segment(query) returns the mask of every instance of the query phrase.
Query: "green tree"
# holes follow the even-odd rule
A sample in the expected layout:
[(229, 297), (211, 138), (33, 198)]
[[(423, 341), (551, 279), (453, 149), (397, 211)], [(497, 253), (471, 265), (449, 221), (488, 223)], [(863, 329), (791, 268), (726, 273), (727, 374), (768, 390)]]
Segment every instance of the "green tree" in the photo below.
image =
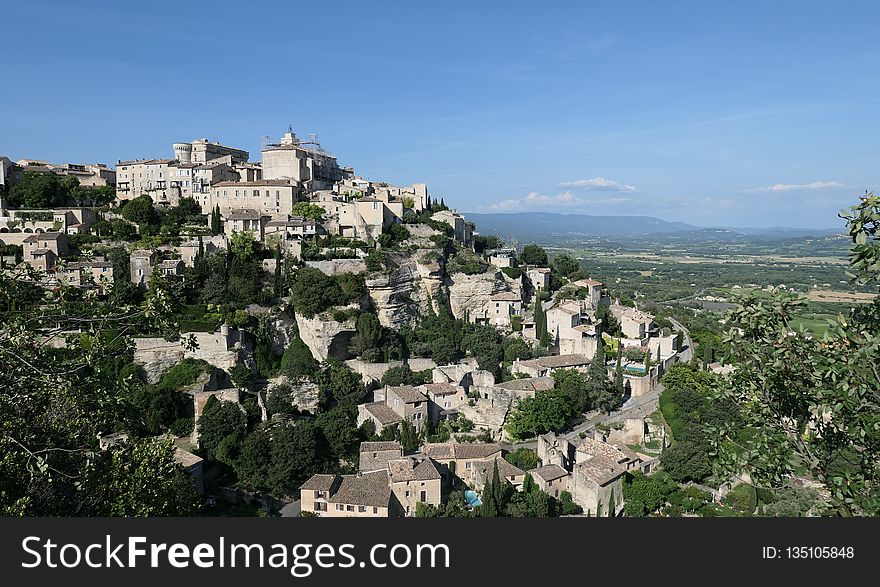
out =
[(218, 400), (214, 395), (207, 400), (198, 422), (199, 440), (199, 447), (209, 459), (216, 459), (218, 448), (224, 440), (235, 445), (239, 445), (243, 442), (247, 427), (247, 416), (236, 403)]
[(296, 381), (302, 378), (313, 378), (318, 371), (318, 364), (313, 357), (311, 351), (301, 338), (298, 337), (293, 339), (282, 356), (280, 369), (282, 374), (292, 381)]
[(557, 390), (550, 390), (529, 398), (521, 398), (509, 416), (506, 429), (511, 436), (519, 439), (528, 438), (551, 431), (560, 431), (566, 428), (569, 420), (574, 414), (571, 406), (564, 395)]
[(296, 202), (292, 208), (292, 214), (296, 216), (300, 216), (304, 218), (319, 221), (323, 218), (325, 211), (321, 206), (307, 202)]
[(525, 246), (520, 256), (520, 260), (523, 264), (541, 267), (546, 267), (548, 264), (548, 258), (545, 250), (541, 247), (535, 244), (530, 244)]
[(538, 459), (536, 451), (526, 448), (520, 448), (508, 453), (504, 458), (510, 463), (519, 468), (526, 471), (533, 469), (537, 467)]
[(158, 214), (154, 206), (153, 201), (148, 195), (141, 195), (125, 203), (120, 212), (123, 218), (140, 226), (156, 224)]
[(580, 270), (580, 266), (577, 261), (573, 259), (570, 255), (563, 253), (554, 257), (551, 267), (554, 272), (563, 277), (569, 278), (572, 275)]
[(97, 474), (90, 482), (87, 491), (92, 492), (102, 511), (101, 515), (135, 517), (174, 516), (184, 516), (196, 514), (202, 504), (196, 491), (192, 480), (175, 461), (175, 446), (171, 440), (160, 441), (155, 439), (131, 439), (111, 448), (97, 467)]
[(219, 204), (212, 209), (210, 223), (210, 228), (212, 235), (219, 235), (222, 231), (221, 216), (219, 206)]

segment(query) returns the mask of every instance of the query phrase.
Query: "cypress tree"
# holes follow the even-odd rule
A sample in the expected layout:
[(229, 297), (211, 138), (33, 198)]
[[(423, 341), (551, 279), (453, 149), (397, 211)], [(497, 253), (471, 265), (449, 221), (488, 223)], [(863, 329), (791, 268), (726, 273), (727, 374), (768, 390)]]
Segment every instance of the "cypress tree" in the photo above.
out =
[(608, 517), (614, 517), (615, 515), (616, 505), (614, 492), (612, 491), (609, 501), (609, 508)]
[(198, 252), (197, 254), (199, 259), (203, 257), (205, 252), (204, 248), (203, 239), (201, 235), (199, 235), (198, 241), (199, 245)]
[(618, 343), (618, 349), (616, 362), (615, 377), (614, 386), (615, 384), (615, 391), (622, 396), (625, 391), (622, 364), (622, 344)]

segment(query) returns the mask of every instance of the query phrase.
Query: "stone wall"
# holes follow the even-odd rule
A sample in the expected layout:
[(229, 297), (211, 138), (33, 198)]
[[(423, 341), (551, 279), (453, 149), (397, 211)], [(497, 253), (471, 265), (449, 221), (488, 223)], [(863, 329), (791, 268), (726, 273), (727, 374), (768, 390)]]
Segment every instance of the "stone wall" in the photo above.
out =
[(339, 275), (345, 273), (360, 273), (368, 271), (364, 259), (331, 259), (333, 260), (311, 261), (305, 262), (309, 266), (317, 269), (329, 276)]
[(163, 372), (169, 368), (180, 363), (185, 358), (201, 359), (216, 367), (229, 371), (238, 361), (242, 349), (239, 330), (223, 326), (220, 331), (213, 333), (192, 333), (198, 348), (192, 350), (186, 349), (181, 341), (167, 341), (159, 337), (134, 338), (134, 362), (142, 365), (148, 383), (155, 383), (159, 381)]
[[(361, 376), (365, 384), (379, 381), (389, 369), (402, 366), (403, 361), (394, 361), (383, 363), (372, 363), (356, 359), (350, 359), (345, 361), (346, 365)], [(410, 369), (415, 372), (431, 369), (432, 370), (436, 367), (436, 363), (430, 358), (411, 358), (408, 362)]]

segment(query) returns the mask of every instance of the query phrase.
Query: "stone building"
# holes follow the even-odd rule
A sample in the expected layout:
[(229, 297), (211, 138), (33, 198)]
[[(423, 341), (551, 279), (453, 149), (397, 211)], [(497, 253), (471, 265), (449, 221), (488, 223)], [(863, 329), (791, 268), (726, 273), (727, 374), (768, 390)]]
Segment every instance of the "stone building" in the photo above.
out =
[(549, 268), (533, 267), (526, 270), (526, 276), (531, 284), (533, 290), (537, 292), (546, 290), (549, 288), (551, 271)]
[(462, 245), (469, 248), (473, 246), (473, 225), (468, 222), (462, 215), (453, 210), (444, 210), (431, 215), (432, 220), (449, 224), (453, 229), (453, 238)]
[(435, 463), (429, 458), (419, 455), (414, 455), (398, 459), (387, 461), (387, 467), (391, 489), (403, 510), (404, 515), (414, 515), (419, 503), (430, 505), (440, 505), (442, 497), (441, 491), (442, 483), (442, 477)]
[(273, 180), (287, 180), (305, 187), (308, 192), (322, 189), (330, 189), (345, 176), (344, 172), (338, 165), (337, 158), (323, 149), (313, 136), (308, 140), (299, 139), (290, 127), (277, 143), (266, 143), (261, 152), (263, 178)]
[(515, 360), (511, 367), (511, 371), (514, 375), (523, 374), (529, 377), (548, 377), (555, 371), (559, 369), (574, 369), (586, 371), (590, 363), (590, 359), (583, 355), (577, 354), (570, 354), (566, 355), (558, 355), (541, 357), (536, 359), (524, 360)]
[(58, 259), (67, 256), (69, 253), (67, 236), (63, 233), (57, 232), (40, 232), (28, 236), (22, 241), (23, 251), (23, 260), (36, 269), (47, 271), (54, 267)]
[(422, 452), (437, 463), (440, 471), (447, 483), (454, 485), (462, 483), (472, 483), (475, 472), (486, 461), (493, 461), (502, 457), (502, 449), (499, 444), (491, 443), (464, 443), (447, 442), (443, 443), (427, 443), (422, 448)]
[(414, 387), (406, 385), (396, 386), (386, 386), (374, 392), (374, 402), (358, 405), (358, 426), (367, 421), (372, 421), (378, 432), (389, 426), (394, 426), (405, 421), (411, 423), (417, 430), (427, 425), (429, 419), (428, 398)]
[(151, 276), (157, 259), (156, 252), (152, 250), (142, 249), (130, 252), (130, 281), (139, 288), (143, 290), (147, 288)]
[(266, 224), (270, 221), (271, 216), (258, 210), (247, 208), (242, 208), (238, 209), (228, 209), (223, 214), (223, 227), (224, 235), (230, 238), (236, 233), (243, 232), (251, 232), (255, 241), (263, 241), (264, 237), (264, 231)]
[(144, 194), (149, 195), (156, 205), (176, 206), (182, 197), (191, 197), (199, 203), (205, 213), (210, 212), (211, 186), (226, 181), (238, 181), (242, 176), (238, 168), (247, 164), (248, 152), (203, 139), (198, 139), (189, 143), (175, 143), (172, 147), (175, 158), (121, 160), (117, 162), (116, 171), (117, 176), (116, 189), (118, 200), (129, 200)]
[[(583, 439), (576, 445), (569, 441), (552, 433), (538, 436), (537, 454), (543, 468), (555, 466), (568, 472), (567, 489), (572, 495), (572, 500), (583, 508), (586, 514), (596, 516), (617, 516), (624, 510), (623, 481), (627, 472), (641, 469), (642, 459), (628, 447), (604, 442), (588, 437)], [(551, 477), (555, 477), (559, 473), (558, 469), (547, 469), (547, 475), (540, 474), (542, 481), (547, 487)], [(562, 482), (558, 480), (558, 487), (561, 493)]]
[(270, 216), (288, 215), (292, 213), (293, 205), (299, 200), (300, 189), (297, 185), (286, 180), (274, 179), (263, 179), (256, 181), (223, 181), (211, 186), (210, 197), (202, 207), (203, 213), (209, 213), (214, 207), (219, 207), (221, 214), (228, 214), (231, 210), (246, 209), (253, 209)]

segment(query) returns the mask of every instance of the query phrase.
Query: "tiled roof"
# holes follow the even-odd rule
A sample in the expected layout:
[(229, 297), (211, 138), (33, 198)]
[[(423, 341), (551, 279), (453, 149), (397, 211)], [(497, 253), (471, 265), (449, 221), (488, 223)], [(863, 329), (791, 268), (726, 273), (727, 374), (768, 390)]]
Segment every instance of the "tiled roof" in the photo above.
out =
[(387, 391), (392, 391), (402, 399), (406, 403), (414, 403), (427, 401), (425, 395), (414, 387), (409, 385), (401, 385), (399, 386), (389, 386)]
[(509, 390), (520, 391), (544, 391), (555, 388), (555, 381), (553, 377), (533, 377), (531, 378), (516, 379), (506, 382), (496, 384), (496, 387)]
[(573, 285), (581, 287), (587, 287), (585, 288), (602, 286), (603, 284), (602, 282), (591, 279), (584, 279), (573, 282)]
[(515, 477), (525, 475), (525, 471), (519, 468), (502, 458), (499, 457), (494, 459), (489, 459), (477, 462), (474, 466), (488, 478), (494, 474), (494, 464), (497, 462), (500, 477)]
[(437, 459), (482, 459), (487, 458), (501, 451), (501, 446), (494, 443), (429, 443), (424, 445), (423, 451), (427, 456)]
[(616, 446), (590, 438), (584, 438), (576, 451), (582, 455), (578, 458), (586, 458), (576, 466), (584, 476), (598, 484), (602, 485), (618, 477), (627, 470), (627, 464), (638, 460), (637, 455), (629, 449), (626, 453)]
[(567, 476), (568, 472), (563, 468), (558, 465), (553, 464), (540, 467), (533, 469), (528, 472), (534, 477), (539, 477), (546, 482), (548, 482)]
[(552, 369), (579, 366), (589, 364), (590, 360), (585, 355), (579, 354), (568, 354), (564, 355), (559, 355), (543, 357), (524, 361), (520, 361), (520, 364), (530, 368), (547, 368)]
[(384, 471), (377, 472), (342, 476), (342, 481), (338, 489), (328, 501), (334, 503), (380, 507), (388, 507), (391, 496), (388, 473)]
[(424, 481), (440, 479), (442, 477), (430, 457), (419, 460), (413, 457), (408, 457), (403, 459), (388, 460), (387, 465), (390, 476), (391, 482), (414, 481)]
[(402, 448), (401, 444), (396, 441), (376, 441), (372, 442), (362, 442), (360, 446), (360, 452), (382, 451), (393, 450), (401, 450)]
[(364, 409), (369, 413), (383, 426), (403, 421), (403, 418), (386, 405), (384, 402), (372, 402), (364, 405)]
[(422, 384), (417, 388), (423, 390), (426, 395), (429, 394), (437, 396), (453, 395), (459, 391), (459, 387), (450, 383), (432, 383), (428, 384)]
[(334, 474), (315, 474), (299, 487), (299, 489), (304, 490), (329, 491), (332, 487), (338, 476)]

